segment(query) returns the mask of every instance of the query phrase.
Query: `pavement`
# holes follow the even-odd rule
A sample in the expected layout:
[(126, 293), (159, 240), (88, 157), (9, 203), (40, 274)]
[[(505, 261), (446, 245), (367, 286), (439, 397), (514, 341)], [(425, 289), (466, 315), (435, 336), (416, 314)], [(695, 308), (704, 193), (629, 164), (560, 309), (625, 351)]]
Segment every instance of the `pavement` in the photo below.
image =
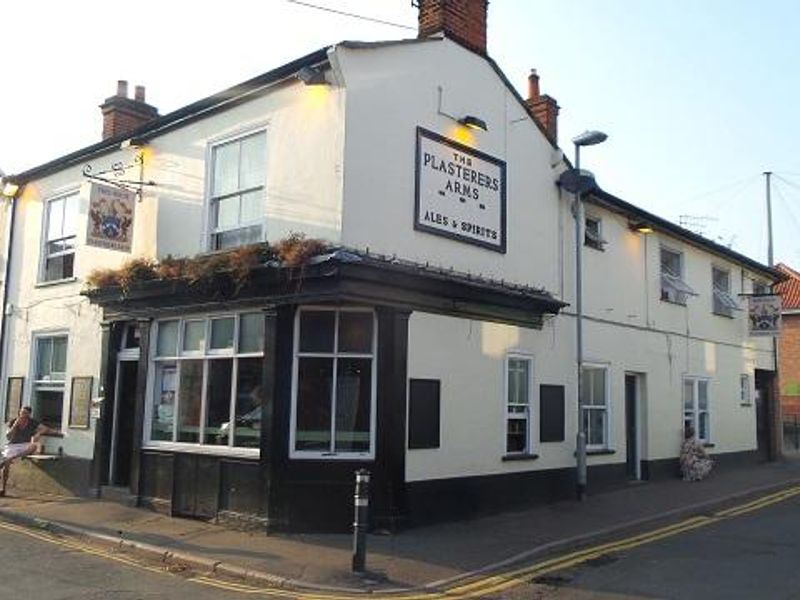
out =
[(367, 545), (367, 575), (356, 576), (351, 572), (352, 536), (341, 534), (270, 534), (237, 531), (204, 521), (176, 518), (103, 500), (13, 492), (0, 500), (0, 519), (146, 554), (153, 558), (186, 564), (195, 568), (279, 587), (341, 592), (441, 589), (467, 579), (547, 555), (584, 546), (686, 516), (700, 514), (768, 492), (800, 484), (800, 457), (791, 457), (775, 463), (717, 469), (705, 481), (689, 483), (674, 479), (652, 482), (637, 482), (616, 490), (590, 496), (585, 502), (565, 501), (472, 520), (421, 527), (389, 535), (369, 534)]

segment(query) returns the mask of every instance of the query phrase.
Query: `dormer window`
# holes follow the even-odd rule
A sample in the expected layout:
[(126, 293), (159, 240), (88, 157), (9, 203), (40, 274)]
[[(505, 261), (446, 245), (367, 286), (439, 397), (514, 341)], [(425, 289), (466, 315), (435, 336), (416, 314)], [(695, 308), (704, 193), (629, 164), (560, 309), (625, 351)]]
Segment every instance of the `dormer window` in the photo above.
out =
[(585, 218), (584, 237), (584, 244), (589, 247), (602, 251), (607, 241), (602, 236), (602, 226), (601, 219), (596, 217), (588, 216)]
[(730, 293), (730, 275), (729, 271), (713, 267), (712, 268), (713, 306), (713, 313), (722, 316), (733, 317), (733, 311), (740, 310), (739, 304), (735, 297)]
[(684, 272), (684, 265), (683, 254), (665, 247), (661, 247), (660, 252), (661, 276), (661, 300), (678, 304), (685, 305), (688, 296), (698, 294), (683, 280)]

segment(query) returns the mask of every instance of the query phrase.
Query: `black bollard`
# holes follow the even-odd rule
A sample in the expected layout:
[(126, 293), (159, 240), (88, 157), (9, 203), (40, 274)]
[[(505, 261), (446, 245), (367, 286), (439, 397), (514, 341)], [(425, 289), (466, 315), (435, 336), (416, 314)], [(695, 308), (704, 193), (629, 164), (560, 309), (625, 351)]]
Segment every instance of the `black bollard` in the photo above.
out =
[(353, 546), (352, 571), (356, 573), (361, 573), (365, 572), (366, 553), (366, 536), (368, 524), (369, 500), (369, 490), (370, 472), (365, 469), (361, 469), (355, 472), (356, 477), (356, 481), (354, 501)]

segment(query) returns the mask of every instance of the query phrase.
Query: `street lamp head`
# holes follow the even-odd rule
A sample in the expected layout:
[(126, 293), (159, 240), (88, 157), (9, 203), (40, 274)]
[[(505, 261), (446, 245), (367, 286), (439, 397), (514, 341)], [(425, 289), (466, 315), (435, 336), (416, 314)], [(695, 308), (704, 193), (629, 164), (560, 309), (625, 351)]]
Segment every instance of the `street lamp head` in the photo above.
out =
[(577, 146), (589, 146), (599, 144), (605, 141), (608, 136), (602, 132), (594, 130), (588, 130), (580, 134), (571, 140)]

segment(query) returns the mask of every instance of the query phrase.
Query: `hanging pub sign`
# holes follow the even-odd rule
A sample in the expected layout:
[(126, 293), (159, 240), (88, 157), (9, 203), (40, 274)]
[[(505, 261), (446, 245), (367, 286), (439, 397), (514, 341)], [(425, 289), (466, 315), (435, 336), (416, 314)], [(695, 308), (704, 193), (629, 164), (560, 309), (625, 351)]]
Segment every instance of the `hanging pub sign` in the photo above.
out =
[(779, 336), (781, 328), (781, 297), (778, 295), (754, 295), (748, 297), (749, 303), (748, 313), (749, 321), (749, 332), (750, 336)]
[(505, 162), (427, 130), (417, 127), (415, 229), (484, 247), (502, 253), (506, 253), (506, 166)]
[(86, 244), (93, 246), (125, 252), (131, 252), (135, 207), (135, 192), (101, 184), (93, 183), (90, 198), (88, 226)]

